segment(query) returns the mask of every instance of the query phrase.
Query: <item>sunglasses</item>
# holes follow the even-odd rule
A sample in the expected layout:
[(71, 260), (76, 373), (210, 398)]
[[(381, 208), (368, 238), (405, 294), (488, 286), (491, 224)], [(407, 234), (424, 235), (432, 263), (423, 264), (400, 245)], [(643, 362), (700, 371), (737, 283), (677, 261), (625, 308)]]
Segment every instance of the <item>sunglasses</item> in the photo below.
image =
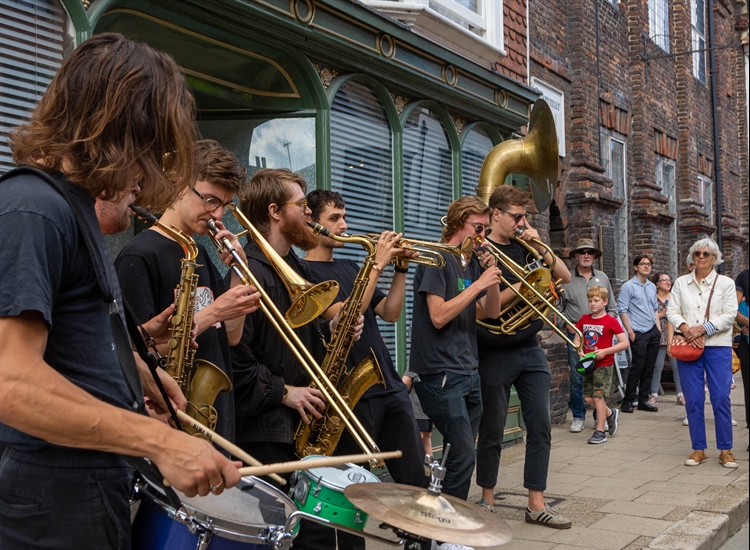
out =
[(583, 255), (589, 255), (593, 256), (597, 254), (596, 253), (595, 251), (590, 249), (585, 249), (587, 250), (583, 250), (577, 251), (578, 254)]
[(706, 257), (707, 258), (713, 255), (711, 252), (705, 251), (696, 251), (693, 253), (693, 257), (698, 258)]
[(522, 220), (527, 216), (527, 212), (516, 214), (503, 209), (497, 209), (505, 213), (514, 218), (515, 223), (519, 223)]
[(474, 230), (476, 234), (480, 234), (487, 229), (488, 226), (481, 224), (475, 223), (471, 223), (471, 224), (474, 228)]

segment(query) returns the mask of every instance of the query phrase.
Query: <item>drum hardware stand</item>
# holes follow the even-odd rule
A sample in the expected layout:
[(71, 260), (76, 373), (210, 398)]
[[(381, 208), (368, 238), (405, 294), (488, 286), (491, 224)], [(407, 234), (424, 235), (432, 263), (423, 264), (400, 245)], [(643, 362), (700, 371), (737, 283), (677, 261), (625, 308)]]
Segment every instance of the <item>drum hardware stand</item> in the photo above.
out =
[(445, 465), (450, 448), (450, 444), (448, 442), (444, 447), (442, 459), (439, 463), (432, 455), (426, 455), (424, 467), (425, 469), (425, 474), (431, 476), (431, 480), (428, 489), (428, 493), (434, 496), (440, 496), (441, 493), (442, 483), (446, 473)]

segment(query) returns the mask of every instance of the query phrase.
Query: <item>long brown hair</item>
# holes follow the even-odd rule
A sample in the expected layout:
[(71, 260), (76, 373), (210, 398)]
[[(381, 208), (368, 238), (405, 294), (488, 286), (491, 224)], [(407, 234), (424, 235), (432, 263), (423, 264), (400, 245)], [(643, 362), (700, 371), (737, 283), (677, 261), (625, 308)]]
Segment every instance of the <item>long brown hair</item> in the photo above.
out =
[(157, 211), (171, 203), (181, 186), (177, 182), (193, 181), (193, 154), (196, 137), (194, 100), (176, 63), (169, 55), (115, 33), (102, 33), (87, 40), (64, 62), (27, 123), (21, 126), (10, 135), (14, 162), (46, 170), (63, 171), (71, 182), (86, 190), (90, 196), (109, 200), (138, 183), (142, 189), (137, 201)]
[(457, 232), (463, 227), (468, 217), (473, 214), (480, 214), (489, 215), (491, 211), (489, 207), (482, 202), (477, 196), (472, 195), (468, 195), (455, 200), (449, 207), (446, 219), (446, 225), (443, 230), (441, 240), (445, 242), (449, 241), (453, 236)]

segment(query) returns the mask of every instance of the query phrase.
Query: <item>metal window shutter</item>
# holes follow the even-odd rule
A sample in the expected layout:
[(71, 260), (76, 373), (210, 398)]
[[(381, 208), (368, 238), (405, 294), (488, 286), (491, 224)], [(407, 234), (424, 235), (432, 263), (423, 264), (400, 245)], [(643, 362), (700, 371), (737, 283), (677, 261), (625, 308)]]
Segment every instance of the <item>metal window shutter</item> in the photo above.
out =
[(12, 129), (26, 122), (63, 60), (63, 44), (66, 21), (66, 16), (58, 1), (52, 0), (0, 0), (0, 174), (14, 167), (9, 142), (9, 134)]

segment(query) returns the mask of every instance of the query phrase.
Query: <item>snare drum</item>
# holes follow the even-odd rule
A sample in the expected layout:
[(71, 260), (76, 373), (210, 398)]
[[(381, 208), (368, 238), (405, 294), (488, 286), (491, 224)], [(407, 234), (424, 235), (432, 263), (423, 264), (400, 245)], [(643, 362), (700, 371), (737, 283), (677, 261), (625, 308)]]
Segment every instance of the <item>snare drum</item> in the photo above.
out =
[[(298, 471), (293, 474), (290, 483), (291, 488), (290, 493), (299, 510), (356, 530), (363, 531), (369, 515), (361, 511), (351, 504), (344, 494), (344, 488), (354, 483), (379, 482), (378, 478), (367, 470), (353, 464), (347, 464), (342, 466), (324, 467)], [(321, 458), (317, 456), (309, 456), (304, 459)]]
[(279, 490), (259, 479), (245, 476), (235, 487), (225, 490), (223, 494), (189, 497), (175, 490), (182, 503), (178, 510), (168, 505), (158, 489), (141, 480), (135, 488), (141, 499), (140, 507), (132, 528), (132, 549), (169, 550), (177, 548), (188, 550), (267, 550), (271, 548), (288, 549), (298, 529), (296, 520), (290, 526), (286, 525), (288, 516), (297, 509), (293, 502)]

